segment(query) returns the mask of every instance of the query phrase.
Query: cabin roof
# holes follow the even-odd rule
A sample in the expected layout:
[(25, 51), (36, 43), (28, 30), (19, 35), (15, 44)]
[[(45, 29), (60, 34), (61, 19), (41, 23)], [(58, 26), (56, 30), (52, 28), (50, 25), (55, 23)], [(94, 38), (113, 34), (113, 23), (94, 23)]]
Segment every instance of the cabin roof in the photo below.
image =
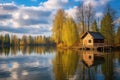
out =
[(104, 39), (104, 36), (99, 32), (95, 32), (90, 31), (86, 32), (86, 33), (82, 35), (81, 39), (82, 39), (88, 34), (89, 34), (95, 39)]

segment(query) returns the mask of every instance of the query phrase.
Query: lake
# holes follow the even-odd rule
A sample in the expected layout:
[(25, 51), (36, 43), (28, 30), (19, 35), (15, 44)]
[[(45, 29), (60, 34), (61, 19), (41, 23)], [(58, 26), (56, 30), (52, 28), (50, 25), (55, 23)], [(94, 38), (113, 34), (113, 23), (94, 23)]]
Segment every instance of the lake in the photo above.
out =
[(67, 50), (57, 49), (53, 47), (26, 47), (22, 46), (20, 47), (16, 47), (6, 48), (0, 49), (0, 80), (120, 80), (120, 51), (108, 52), (87, 51), (77, 50)]

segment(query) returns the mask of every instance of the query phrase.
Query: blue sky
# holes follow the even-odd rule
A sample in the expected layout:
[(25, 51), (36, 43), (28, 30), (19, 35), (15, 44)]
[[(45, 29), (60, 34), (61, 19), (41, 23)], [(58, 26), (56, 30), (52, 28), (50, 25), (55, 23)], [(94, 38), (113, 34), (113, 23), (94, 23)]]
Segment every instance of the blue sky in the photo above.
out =
[[(120, 0), (0, 0), (0, 31), (6, 31), (16, 33), (23, 33), (34, 34), (47, 35), (51, 35), (52, 23), (54, 18), (55, 12), (56, 14), (57, 9), (61, 8), (65, 9), (66, 14), (67, 13), (75, 19), (76, 19), (76, 10), (77, 6), (81, 3), (86, 4), (91, 3), (96, 11), (95, 17), (101, 17), (103, 16), (103, 12), (102, 12), (104, 8), (107, 3), (110, 3), (111, 7), (117, 10), (117, 14), (120, 14)], [(119, 15), (116, 16), (119, 17)]]

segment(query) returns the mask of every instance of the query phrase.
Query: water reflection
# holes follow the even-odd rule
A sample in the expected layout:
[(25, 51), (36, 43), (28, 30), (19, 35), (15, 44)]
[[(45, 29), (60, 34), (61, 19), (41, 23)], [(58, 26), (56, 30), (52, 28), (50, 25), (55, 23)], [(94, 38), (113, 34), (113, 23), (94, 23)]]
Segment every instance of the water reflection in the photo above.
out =
[(78, 62), (79, 60), (79, 54), (77, 52), (69, 50), (57, 50), (57, 52), (55, 58), (53, 60), (53, 67), (55, 76), (55, 80), (64, 80), (73, 79), (74, 80), (74, 75), (76, 71)]
[(52, 70), (53, 72), (52, 64), (52, 60), (54, 56), (55, 52), (55, 48), (49, 47), (50, 48), (44, 47), (25, 47), (21, 46), (23, 47), (13, 47), (9, 48), (1, 49), (0, 56), (0, 80), (53, 80), (53, 75)]
[(4, 48), (0, 49), (0, 80), (120, 80), (120, 52), (111, 52), (107, 53), (91, 51), (87, 51), (71, 50), (65, 50), (57, 49), (57, 50), (53, 47), (26, 47), (22, 46), (20, 47), (14, 47)]
[(116, 80), (120, 80), (120, 52), (114, 52), (117, 54), (114, 54), (113, 67), (113, 79)]
[(76, 80), (104, 80), (104, 74), (103, 74), (101, 65), (104, 64), (105, 61), (104, 56), (101, 56), (102, 54), (98, 52), (90, 51), (82, 51), (80, 57), (79, 65), (78, 66), (78, 70), (76, 76), (77, 74)]
[(105, 61), (104, 56), (106, 54), (100, 53), (102, 52), (89, 51), (83, 51), (82, 57), (81, 57), (83, 62), (87, 67), (96, 66), (103, 63)]
[(15, 46), (13, 47), (0, 48), (0, 55), (3, 56), (3, 55), (8, 56), (13, 55), (11, 56), (15, 55), (14, 56), (21, 54), (20, 53), (24, 55), (36, 53), (34, 54), (41, 54), (50, 53), (54, 53), (56, 49), (54, 48), (56, 47), (34, 47), (30, 46), (32, 47), (27, 46), (29, 47), (23, 46), (18, 46), (20, 47)]

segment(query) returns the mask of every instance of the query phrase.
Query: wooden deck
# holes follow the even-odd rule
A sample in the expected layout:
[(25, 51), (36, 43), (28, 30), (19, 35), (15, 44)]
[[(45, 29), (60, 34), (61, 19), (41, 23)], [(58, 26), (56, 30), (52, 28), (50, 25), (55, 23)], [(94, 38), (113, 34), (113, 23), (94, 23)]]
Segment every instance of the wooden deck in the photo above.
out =
[(93, 50), (106, 51), (111, 51), (112, 50), (112, 46), (110, 45), (98, 46), (87, 46), (79, 45), (81, 46), (76, 46), (71, 48), (73, 49), (86, 50)]

